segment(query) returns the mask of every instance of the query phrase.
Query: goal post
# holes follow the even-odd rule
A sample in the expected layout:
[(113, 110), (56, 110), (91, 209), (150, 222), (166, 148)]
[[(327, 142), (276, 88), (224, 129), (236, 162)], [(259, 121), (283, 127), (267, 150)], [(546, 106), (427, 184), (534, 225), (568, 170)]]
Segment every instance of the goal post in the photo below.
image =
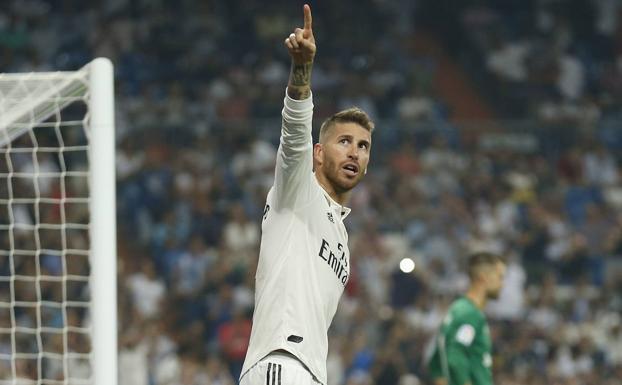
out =
[(77, 71), (0, 74), (0, 385), (117, 385), (117, 331), (115, 162), (113, 65), (108, 59), (98, 58)]
[(90, 182), (92, 199), (91, 204), (91, 224), (90, 235), (91, 239), (92, 293), (93, 355), (94, 385), (117, 385), (117, 334), (116, 235), (116, 196), (115, 161), (113, 67), (109, 59), (97, 58), (91, 64), (89, 81), (91, 88), (90, 96), (91, 132), (90, 161), (92, 170)]

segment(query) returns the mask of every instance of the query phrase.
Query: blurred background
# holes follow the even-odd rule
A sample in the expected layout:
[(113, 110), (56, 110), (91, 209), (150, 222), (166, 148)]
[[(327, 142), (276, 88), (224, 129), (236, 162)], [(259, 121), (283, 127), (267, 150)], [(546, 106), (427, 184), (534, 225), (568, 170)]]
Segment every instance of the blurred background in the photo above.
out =
[[(352, 195), (348, 220), (353, 273), (330, 331), (329, 385), (411, 385), (428, 383), (424, 360), (430, 342), (450, 302), (465, 289), (464, 261), (468, 251), (485, 249), (502, 253), (510, 263), (502, 297), (487, 308), (493, 337), (495, 383), (505, 385), (574, 384), (622, 385), (622, 4), (619, 0), (361, 0), (354, 2), (311, 1), (318, 50), (312, 78), (315, 108), (314, 127), (337, 110), (357, 104), (376, 120), (369, 173)], [(302, 1), (142, 0), (4, 0), (0, 9), (0, 73), (76, 69), (98, 56), (108, 56), (116, 65), (117, 175), (119, 262), (119, 372), (121, 385), (227, 385), (237, 383), (250, 333), (262, 209), (272, 180), (282, 104), (290, 63), (281, 41), (302, 21)], [(411, 258), (416, 268), (400, 270), (403, 258)]]

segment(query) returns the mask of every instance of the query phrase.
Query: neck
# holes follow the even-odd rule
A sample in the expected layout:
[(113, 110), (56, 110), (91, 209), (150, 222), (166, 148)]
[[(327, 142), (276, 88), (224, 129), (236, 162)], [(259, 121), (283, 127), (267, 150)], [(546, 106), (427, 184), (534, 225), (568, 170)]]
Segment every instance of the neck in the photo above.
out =
[(471, 285), (465, 296), (472, 301), (480, 310), (484, 308), (487, 302), (487, 297), (484, 290), (475, 285)]
[(338, 192), (334, 187), (327, 179), (324, 175), (318, 172), (315, 172), (316, 179), (320, 185), (329, 195), (334, 201), (343, 206), (348, 200), (350, 195), (350, 191), (342, 192)]

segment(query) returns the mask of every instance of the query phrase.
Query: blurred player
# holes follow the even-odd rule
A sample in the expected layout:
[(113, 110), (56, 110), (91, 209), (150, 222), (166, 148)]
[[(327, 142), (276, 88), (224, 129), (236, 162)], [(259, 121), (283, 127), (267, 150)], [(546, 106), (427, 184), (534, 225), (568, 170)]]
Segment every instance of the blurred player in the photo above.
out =
[(453, 302), (449, 309), (438, 334), (434, 353), (429, 363), (429, 370), (435, 385), (492, 385), (492, 358), (491, 354), (492, 346), (490, 334), (486, 319), (482, 310), (485, 306), (488, 299), (496, 299), (499, 295), (502, 286), (506, 268), (505, 264), (500, 257), (494, 254), (482, 252), (474, 254), (468, 258), (468, 272), (470, 279), (469, 288), (465, 296)]
[(313, 108), (310, 80), (316, 47), (312, 29), (311, 7), (304, 5), (304, 27), (296, 29), (285, 41), (292, 63), (282, 114), (282, 127), (275, 172), (275, 182), (268, 194), (263, 218), (261, 246), (256, 278), (255, 308), (250, 342), (240, 380), (242, 385), (297, 385), (327, 383), (326, 364), (328, 348), (327, 332), (337, 308), (338, 302), (350, 275), (348, 237), (343, 221), (351, 210), (344, 206), (352, 188), (356, 186), (365, 174), (369, 159), (373, 123), (363, 111), (353, 108), (337, 113), (322, 124), (318, 143), (313, 146), (311, 133)]

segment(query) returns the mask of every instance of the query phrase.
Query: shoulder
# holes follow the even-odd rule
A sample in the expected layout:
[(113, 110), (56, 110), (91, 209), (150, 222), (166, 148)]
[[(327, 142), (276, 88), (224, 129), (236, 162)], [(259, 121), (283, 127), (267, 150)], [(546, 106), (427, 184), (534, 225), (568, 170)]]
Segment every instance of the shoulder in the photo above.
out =
[(471, 301), (466, 298), (462, 297), (453, 302), (450, 308), (453, 318), (457, 320), (475, 322), (480, 323), (486, 321), (483, 312), (474, 305)]
[(481, 311), (476, 307), (466, 298), (461, 298), (453, 302), (450, 308), (450, 311), (452, 323), (452, 328), (455, 340), (465, 346), (470, 346), (485, 320)]
[(455, 300), (451, 305), (449, 310), (451, 314), (452, 314), (454, 318), (461, 317), (469, 314), (473, 311), (471, 303), (466, 298), (462, 297)]

